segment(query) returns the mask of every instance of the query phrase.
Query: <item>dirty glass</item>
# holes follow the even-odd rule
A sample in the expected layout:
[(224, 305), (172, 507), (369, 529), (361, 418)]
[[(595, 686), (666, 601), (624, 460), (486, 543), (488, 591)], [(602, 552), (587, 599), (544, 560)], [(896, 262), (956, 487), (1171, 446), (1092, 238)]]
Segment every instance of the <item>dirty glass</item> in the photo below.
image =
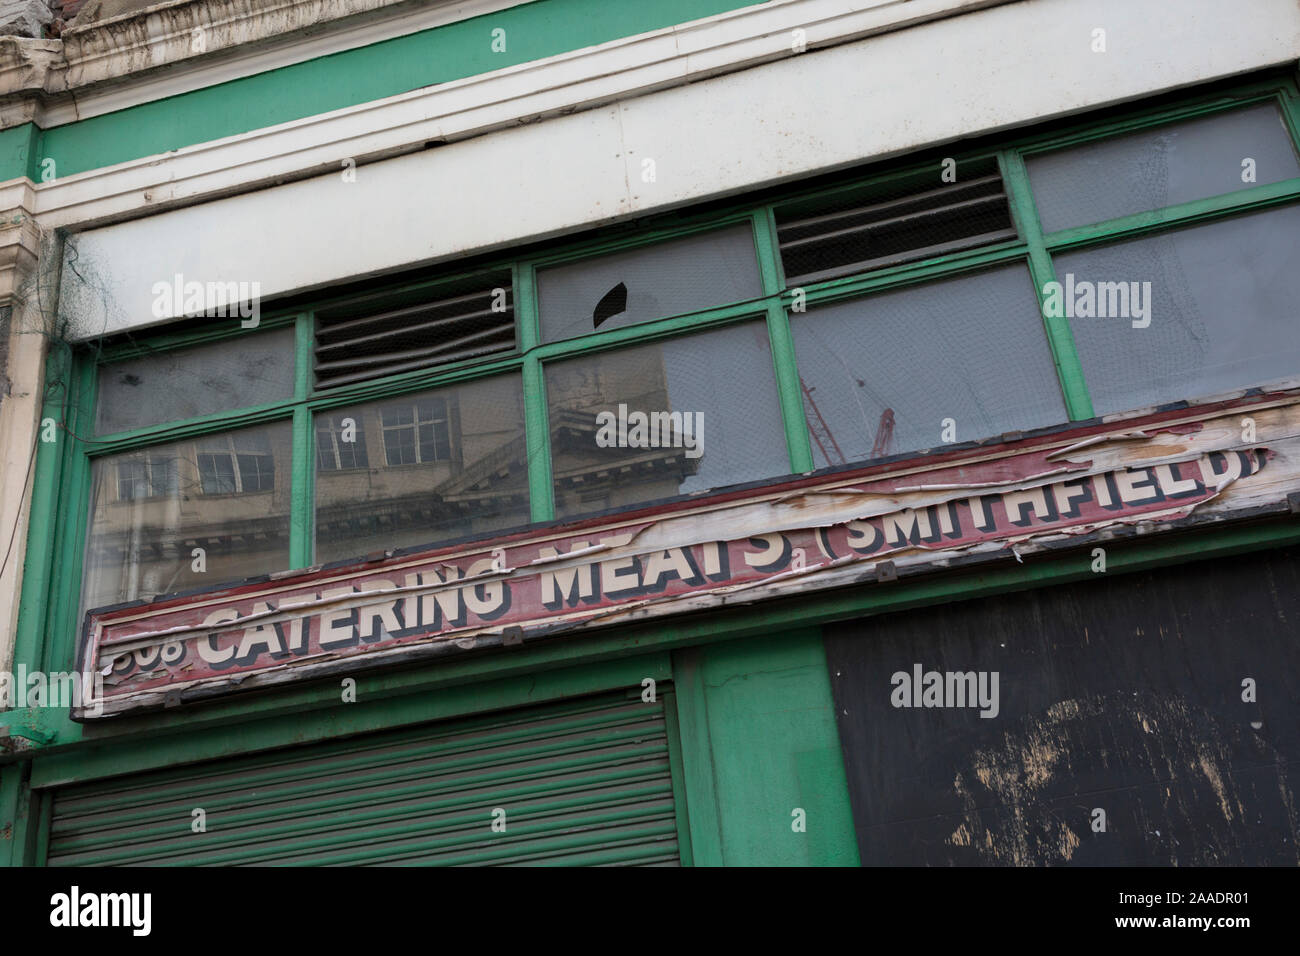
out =
[(789, 473), (789, 464), (766, 327), (760, 321), (555, 363), (545, 368), (557, 517), (568, 517)]
[(552, 342), (755, 298), (763, 294), (751, 226), (745, 223), (727, 228), (540, 270), (537, 275), (542, 341)]
[(377, 551), (433, 544), (519, 526), (530, 521), (521, 378), (510, 374), (321, 413), (316, 416), (316, 561), (322, 563), (366, 555)]
[(966, 442), (1066, 421), (1067, 417), (1028, 268), (1020, 264), (821, 307), (791, 317), (803, 401), (816, 467), (826, 467), (940, 446), (947, 441)]
[(83, 585), (83, 607), (87, 609), (234, 581), (289, 568), (288, 518), (290, 506), (291, 433), (286, 421), (97, 458), (93, 464), (91, 513)]
[(164, 422), (178, 421), (227, 410), (245, 408), (293, 397), (294, 380), (294, 330), (286, 329), (262, 333), (246, 333), (215, 343), (143, 356), (104, 365), (98, 376), (97, 434), (110, 434)]
[[(1189, 399), (1300, 376), (1300, 328), (1293, 282), (1300, 273), (1300, 204), (1055, 256), (1056, 274), (1063, 287), (1062, 307), (1072, 302), (1069, 319), (1095, 411), (1100, 414)], [(1095, 302), (1085, 306), (1089, 293)]]
[(1300, 176), (1300, 164), (1277, 106), (1267, 103), (1172, 124), (1026, 158), (1026, 163), (1043, 230), (1048, 233), (1244, 189)]

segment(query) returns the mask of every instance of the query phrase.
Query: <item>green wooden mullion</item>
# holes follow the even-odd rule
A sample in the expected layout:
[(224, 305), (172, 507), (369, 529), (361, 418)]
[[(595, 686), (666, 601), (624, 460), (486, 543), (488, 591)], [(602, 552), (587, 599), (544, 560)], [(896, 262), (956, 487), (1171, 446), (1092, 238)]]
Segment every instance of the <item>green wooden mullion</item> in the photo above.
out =
[(525, 422), (525, 436), (531, 520), (535, 522), (551, 521), (555, 515), (549, 427), (549, 411), (547, 407), (543, 365), (539, 358), (535, 355), (526, 357), (523, 368), (523, 387)]
[(1057, 231), (1042, 238), (1048, 251), (1057, 252), (1102, 243), (1137, 238), (1153, 232), (1190, 225), (1225, 216), (1264, 209), (1300, 199), (1300, 177), (1271, 184), (1259, 185), (1231, 193), (1187, 202), (1157, 210), (1147, 211), (1099, 223)]
[(22, 866), (25, 862), (22, 857), (22, 828), (19, 824), (20, 814), (24, 814), (23, 802), (31, 798), (25, 780), (31, 766), (23, 763), (0, 764), (0, 827), (8, 827), (0, 835), (0, 867)]
[[(1282, 111), (1284, 120), (1292, 139), (1293, 146), (1300, 154), (1300, 94), (1294, 86), (1286, 86), (1279, 93), (1279, 104)], [(1296, 75), (1300, 75), (1299, 69)]]
[(549, 418), (542, 360), (539, 354), (540, 324), (535, 268), (531, 262), (516, 263), (513, 274), (515, 312), (520, 350), (523, 354), (522, 377), (526, 458), (531, 518), (535, 523), (552, 520), (555, 513), (550, 440)]
[[(305, 404), (298, 404), (293, 411), (292, 423), (289, 528), (289, 565), (292, 570), (314, 565), (315, 495), (315, 433), (313, 412)], [(297, 402), (302, 403), (311, 395), (314, 385), (314, 313), (302, 312), (296, 319), (294, 398)]]
[(803, 410), (803, 392), (798, 365), (794, 356), (794, 338), (790, 332), (790, 317), (781, 304), (781, 291), (785, 284), (781, 263), (780, 242), (776, 234), (776, 218), (769, 205), (754, 213), (754, 247), (758, 255), (758, 270), (763, 278), (763, 290), (767, 295), (767, 341), (772, 350), (772, 372), (776, 377), (776, 393), (781, 405), (781, 419), (785, 426), (785, 448), (790, 458), (790, 473), (813, 471), (813, 444), (809, 437), (809, 426)]
[(766, 317), (769, 342), (771, 348), (779, 400), (785, 429), (786, 440), (792, 473), (803, 473), (815, 469), (803, 400), (802, 382), (797, 366), (794, 344), (788, 314), (778, 300), (769, 304)]
[[(92, 474), (91, 462), (84, 452), (84, 443), (70, 437), (64, 449), (64, 465), (60, 477), (60, 498), (68, 504), (60, 508), (55, 527), (57, 547), (54, 567), (60, 599), (50, 610), (43, 643), (43, 665), (48, 670), (69, 670), (73, 668), (80, 632), (81, 588), (86, 534), (89, 520)], [(65, 410), (67, 427), (76, 435), (89, 430), (94, 419), (98, 376), (95, 364), (87, 360), (75, 361), (73, 378), (74, 386)]]
[(668, 745), (669, 770), (674, 802), (680, 865), (689, 867), (694, 865), (691, 847), (688, 801), (682, 759), (681, 728), (677, 711), (676, 694), (669, 690), (661, 694)]
[(778, 229), (775, 214), (775, 206), (770, 204), (758, 212), (764, 221), (766, 233), (769, 242), (773, 247), (778, 282), (775, 291), (779, 292), (787, 287), (787, 281), (781, 256)]
[(707, 696), (700, 652), (692, 647), (673, 655), (673, 672), (674, 692), (680, 735), (683, 786), (689, 811), (688, 822), (693, 866), (721, 866), (725, 863), (722, 840), (722, 832), (707, 709)]
[(1004, 150), (999, 155), (999, 162), (1011, 210), (1021, 235), (1027, 244), (1030, 273), (1062, 391), (1068, 416), (1072, 420), (1086, 420), (1095, 416), (1082, 367), (1067, 317), (1049, 317), (1043, 308), (1047, 283), (1055, 281), (1054, 266), (1044, 241), (1023, 158), (1013, 150)]
[(0, 867), (19, 867), (36, 865), (40, 832), (42, 795), (29, 788), (30, 764), (16, 762), (0, 767), (0, 826), (6, 829), (0, 840)]
[(294, 410), (292, 422), (292, 438), (289, 523), (289, 554), (290, 568), (295, 569), (310, 567), (315, 563), (314, 531), (315, 525), (315, 448), (314, 415), (306, 406), (299, 406)]
[(37, 427), (35, 458), (30, 488), (29, 515), (19, 613), (14, 637), (13, 662), (35, 668), (40, 666), (48, 613), (59, 601), (63, 582), (55, 580), (53, 573), (56, 562), (56, 527), (60, 511), (59, 485), (65, 462), (65, 444), (74, 439), (65, 431), (55, 430), (53, 442), (42, 441), (46, 421), (62, 422), (64, 418), (63, 409), (71, 383), (72, 373), (70, 352), (56, 348), (51, 349), (46, 359), (44, 398)]
[(814, 464), (789, 318), (779, 298), (784, 282), (775, 222), (771, 207), (764, 207), (753, 214), (753, 226), (756, 249), (764, 291), (769, 296), (765, 314), (779, 401), (781, 408), (791, 472), (801, 473), (813, 470)]
[(518, 348), (521, 354), (528, 354), (540, 344), (540, 320), (536, 287), (536, 271), (532, 262), (517, 262), (512, 269), (513, 294), (517, 331)]
[(295, 357), (294, 400), (303, 401), (309, 398), (314, 388), (314, 359), (315, 339), (314, 328), (315, 322), (314, 313), (307, 311), (298, 314), (295, 321)]
[(752, 217), (752, 225), (756, 251), (764, 294), (768, 296), (780, 294), (784, 287), (784, 280), (779, 247), (779, 242), (773, 210), (770, 205), (756, 210)]

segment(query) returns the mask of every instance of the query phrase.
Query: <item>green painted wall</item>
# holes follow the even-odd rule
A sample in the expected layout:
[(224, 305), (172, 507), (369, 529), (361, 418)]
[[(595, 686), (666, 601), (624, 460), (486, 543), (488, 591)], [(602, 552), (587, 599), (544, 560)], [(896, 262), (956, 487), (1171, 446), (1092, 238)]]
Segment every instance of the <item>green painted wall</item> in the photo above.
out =
[[(778, 865), (857, 865), (859, 861), (822, 639), (819, 630), (812, 629), (766, 638), (729, 642), (675, 653), (674, 676), (681, 722), (682, 752), (695, 865), (759, 866)], [(795, 808), (806, 812), (806, 831), (793, 830)]]
[[(41, 134), (37, 156), (54, 158), (56, 175), (64, 176), (279, 124), (664, 28), (754, 4), (756, 0), (651, 0), (637, 4), (602, 0), (539, 0), (520, 6), (323, 57), (50, 129)], [(505, 51), (493, 52), (493, 30), (505, 30)], [(0, 161), (7, 159), (8, 147), (0, 140)], [(0, 180), (13, 176), (4, 168)]]
[(0, 182), (25, 176), (34, 180), (38, 177), (34, 157), (36, 153), (41, 132), (35, 124), (27, 123), (22, 125), (0, 130)]

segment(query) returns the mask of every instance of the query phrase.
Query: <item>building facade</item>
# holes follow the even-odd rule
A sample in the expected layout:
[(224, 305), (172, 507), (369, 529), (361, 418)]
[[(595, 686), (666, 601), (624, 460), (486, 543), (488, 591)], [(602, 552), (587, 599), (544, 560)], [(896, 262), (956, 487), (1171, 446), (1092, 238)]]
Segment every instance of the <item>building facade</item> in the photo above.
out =
[(70, 8), (42, 37), (0, 38), (0, 298), (7, 342), (0, 601), (0, 860), (11, 865), (454, 863), (730, 865), (1296, 864), (1300, 657), (1292, 639), (1300, 552), (1300, 329), (1290, 280), (1300, 266), (1300, 12), (1290, 0), (1124, 0), (780, 0), (295, 2), (267, 11), (236, 1)]

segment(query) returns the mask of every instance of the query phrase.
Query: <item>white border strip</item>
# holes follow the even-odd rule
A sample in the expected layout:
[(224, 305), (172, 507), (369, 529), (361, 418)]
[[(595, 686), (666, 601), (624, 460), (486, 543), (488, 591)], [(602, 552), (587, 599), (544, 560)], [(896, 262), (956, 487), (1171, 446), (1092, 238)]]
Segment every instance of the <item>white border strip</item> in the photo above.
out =
[(572, 112), (791, 56), (791, 30), (803, 29), (809, 50), (1011, 1), (1004, 0), (783, 0), (773, 4), (743, 8), (723, 15), (415, 91), (390, 98), (38, 184), (35, 213), (45, 226), (86, 228), (337, 169), (345, 158), (363, 163), (419, 149), (429, 142), (452, 142), (548, 116)]

